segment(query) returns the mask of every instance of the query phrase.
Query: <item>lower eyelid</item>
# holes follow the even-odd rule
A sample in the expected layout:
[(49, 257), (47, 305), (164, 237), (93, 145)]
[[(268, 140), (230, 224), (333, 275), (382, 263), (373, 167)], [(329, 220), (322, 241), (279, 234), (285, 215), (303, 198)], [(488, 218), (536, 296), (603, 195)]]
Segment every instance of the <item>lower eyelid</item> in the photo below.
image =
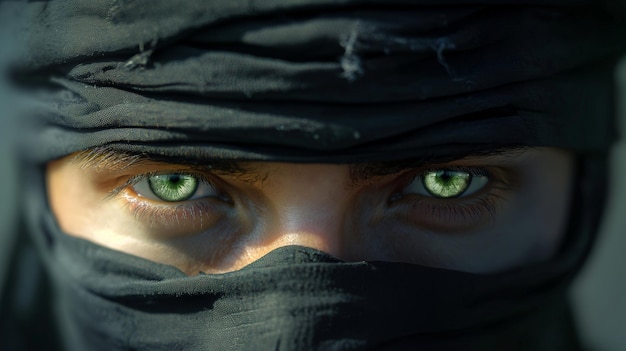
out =
[(150, 230), (150, 234), (156, 236), (171, 236), (192, 235), (203, 231), (214, 226), (226, 217), (229, 211), (230, 205), (218, 199), (212, 198), (206, 198), (178, 203), (172, 204), (160, 203), (156, 203), (150, 200), (138, 197), (132, 194), (127, 190), (119, 194), (123, 205), (136, 220)]
[(402, 212), (403, 220), (408, 222), (413, 225), (439, 232), (444, 231), (457, 231), (468, 230), (484, 226), (495, 222), (503, 199), (493, 194), (488, 194), (484, 196), (470, 201), (465, 201), (461, 204), (447, 200), (442, 201), (421, 197), (419, 198), (405, 199), (408, 203), (406, 208)]

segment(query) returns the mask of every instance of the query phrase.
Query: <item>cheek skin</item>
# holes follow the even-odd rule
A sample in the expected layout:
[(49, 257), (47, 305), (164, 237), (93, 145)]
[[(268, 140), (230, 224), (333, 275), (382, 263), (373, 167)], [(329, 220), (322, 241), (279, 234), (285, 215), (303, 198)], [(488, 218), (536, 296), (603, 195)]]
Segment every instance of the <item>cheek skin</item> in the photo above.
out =
[(69, 167), (66, 158), (48, 163), (46, 179), (51, 208), (62, 230), (70, 234), (93, 240), (98, 237), (92, 233), (98, 228), (108, 228), (111, 223), (107, 221), (118, 216), (111, 217), (112, 213), (107, 210), (107, 203), (97, 196), (93, 186), (82, 173), (78, 167)]
[(128, 233), (128, 230), (119, 230), (123, 228), (131, 228), (135, 225), (131, 220), (120, 215), (119, 207), (115, 201), (109, 201), (97, 190), (97, 186), (88, 179), (79, 167), (74, 167), (68, 163), (67, 158), (48, 163), (46, 182), (52, 211), (55, 215), (58, 223), (62, 230), (69, 234), (89, 240), (108, 247), (118, 249), (134, 245), (138, 241), (127, 235), (122, 235), (118, 233)]
[[(565, 151), (551, 150), (549, 156), (538, 160), (533, 158), (528, 159), (525, 176), (533, 186), (531, 191), (521, 193), (517, 205), (526, 215), (524, 221), (520, 221), (519, 232), (535, 233), (536, 240), (530, 241), (525, 244), (527, 258), (543, 259), (553, 256), (558, 250), (564, 238), (571, 207), (572, 191), (574, 187), (575, 161), (573, 156)], [(513, 222), (516, 218), (511, 218), (509, 222)]]
[[(528, 191), (519, 192), (509, 205), (514, 209), (500, 219), (501, 227), (495, 227), (487, 233), (493, 244), (484, 246), (487, 253), (495, 257), (495, 262), (503, 265), (518, 262), (534, 262), (548, 259), (556, 254), (561, 246), (566, 232), (571, 200), (571, 191), (573, 187), (574, 161), (573, 157), (565, 152), (553, 149), (538, 157), (528, 157), (522, 165), (522, 176), (529, 185), (524, 188)], [(483, 262), (477, 269), (488, 271), (489, 262)], [(506, 229), (508, 233), (507, 240), (502, 240), (501, 234)], [(505, 256), (502, 252), (509, 253)]]
[(48, 163), (46, 181), (51, 209), (55, 216), (60, 227), (65, 233), (94, 242), (105, 247), (154, 261), (171, 264), (184, 270), (188, 263), (181, 259), (182, 255), (175, 253), (170, 246), (155, 240), (145, 240), (144, 226), (138, 223), (119, 201), (107, 198), (107, 194), (102, 192), (99, 183), (91, 181), (90, 177), (81, 168), (70, 162), (71, 156)]

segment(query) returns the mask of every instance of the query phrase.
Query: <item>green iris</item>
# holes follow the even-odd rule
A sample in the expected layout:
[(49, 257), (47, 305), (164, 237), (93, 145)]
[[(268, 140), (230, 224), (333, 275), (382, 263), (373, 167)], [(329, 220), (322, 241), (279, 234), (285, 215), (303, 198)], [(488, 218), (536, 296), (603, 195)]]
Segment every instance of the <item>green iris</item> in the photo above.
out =
[(466, 191), (471, 182), (471, 174), (466, 172), (450, 170), (435, 170), (424, 173), (422, 180), (424, 187), (431, 195), (441, 198), (450, 198), (459, 196)]
[(184, 201), (192, 197), (195, 193), (198, 187), (198, 179), (190, 175), (176, 174), (168, 174), (166, 175), (156, 175), (148, 178), (148, 183), (151, 190), (159, 199), (170, 202)]

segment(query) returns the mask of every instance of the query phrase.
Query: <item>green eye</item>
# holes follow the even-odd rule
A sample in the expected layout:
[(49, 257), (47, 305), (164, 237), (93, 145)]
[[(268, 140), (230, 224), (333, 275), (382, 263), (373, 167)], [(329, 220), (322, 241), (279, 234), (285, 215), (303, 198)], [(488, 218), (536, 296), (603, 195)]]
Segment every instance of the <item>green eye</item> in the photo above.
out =
[(422, 176), (423, 187), (433, 196), (441, 198), (449, 198), (456, 197), (464, 193), (470, 185), (472, 178), (471, 174), (462, 171), (442, 170), (438, 170), (434, 171), (429, 171)]
[(485, 187), (489, 181), (489, 179), (484, 170), (479, 169), (473, 170), (459, 170), (442, 168), (438, 169), (429, 170), (414, 178), (412, 182), (406, 186), (402, 192), (404, 194), (417, 194), (429, 197), (442, 198), (444, 199), (449, 198), (463, 197), (474, 193)]
[(174, 202), (182, 202), (188, 200), (193, 200), (211, 197), (216, 198), (223, 198), (212, 184), (203, 178), (191, 174), (177, 173), (169, 173), (171, 174), (137, 176), (138, 179), (132, 187), (133, 191), (140, 197), (157, 201)]
[(190, 175), (176, 174), (170, 174), (166, 175), (156, 175), (148, 178), (148, 185), (155, 196), (164, 201), (173, 202), (184, 201), (190, 199), (195, 194), (198, 187), (198, 179)]

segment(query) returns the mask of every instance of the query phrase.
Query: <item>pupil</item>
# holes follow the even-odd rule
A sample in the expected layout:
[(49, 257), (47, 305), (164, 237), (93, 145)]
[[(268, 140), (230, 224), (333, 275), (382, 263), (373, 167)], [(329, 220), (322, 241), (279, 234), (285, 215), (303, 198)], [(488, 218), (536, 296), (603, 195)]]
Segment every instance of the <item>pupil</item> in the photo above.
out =
[(448, 183), (453, 179), (453, 177), (449, 172), (445, 171), (439, 175), (439, 177), (442, 182), (447, 184)]
[(169, 181), (175, 185), (181, 181), (181, 177), (178, 175), (170, 175), (169, 177)]

